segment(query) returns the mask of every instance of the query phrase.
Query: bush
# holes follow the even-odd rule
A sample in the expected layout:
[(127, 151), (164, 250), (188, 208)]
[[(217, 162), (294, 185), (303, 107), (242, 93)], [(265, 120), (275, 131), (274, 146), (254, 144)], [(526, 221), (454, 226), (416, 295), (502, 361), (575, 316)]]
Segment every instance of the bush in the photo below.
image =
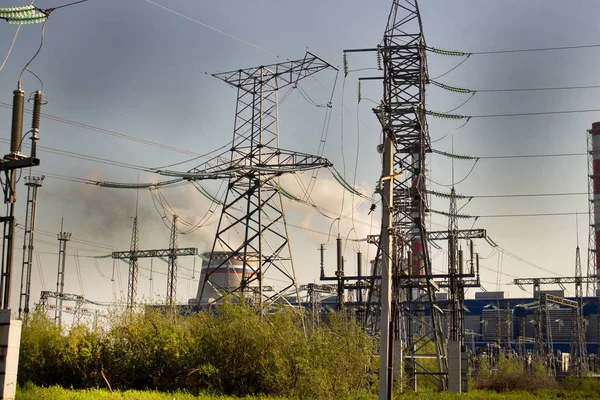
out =
[(530, 371), (525, 369), (521, 361), (516, 357), (506, 357), (501, 353), (498, 362), (498, 367), (496, 373), (483, 374), (474, 380), (474, 386), (479, 389), (487, 389), (501, 392), (519, 390), (531, 391), (540, 390), (553, 390), (559, 387), (554, 377), (550, 376), (541, 362), (535, 361)]
[(75, 326), (65, 334), (42, 314), (35, 314), (23, 328), (20, 360), (19, 383), (31, 382), (39, 386), (59, 385), (63, 387), (84, 388), (107, 387), (107, 381), (113, 390), (157, 390), (167, 392), (182, 390), (195, 394), (202, 392), (240, 396), (252, 394), (276, 395), (297, 398), (328, 398), (357, 395), (367, 390), (370, 378), (373, 343), (353, 320), (342, 313), (332, 313), (327, 324), (305, 329), (302, 312), (288, 307), (266, 316), (259, 316), (249, 305), (227, 303), (219, 306), (213, 313), (203, 312), (180, 315), (164, 314), (163, 310), (150, 308), (137, 312), (112, 313), (109, 326), (105, 329)]

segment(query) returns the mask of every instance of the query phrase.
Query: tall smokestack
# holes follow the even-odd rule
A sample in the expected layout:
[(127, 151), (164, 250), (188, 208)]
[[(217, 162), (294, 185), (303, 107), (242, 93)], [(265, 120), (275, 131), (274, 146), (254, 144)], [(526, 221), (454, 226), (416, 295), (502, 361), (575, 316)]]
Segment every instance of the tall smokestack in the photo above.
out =
[(592, 248), (595, 255), (596, 276), (600, 271), (600, 259), (597, 252), (600, 241), (600, 122), (594, 122), (592, 125), (592, 129), (588, 131), (591, 136), (591, 145), (592, 167), (592, 191), (593, 195), (592, 199), (593, 205), (593, 217), (590, 222), (594, 230)]

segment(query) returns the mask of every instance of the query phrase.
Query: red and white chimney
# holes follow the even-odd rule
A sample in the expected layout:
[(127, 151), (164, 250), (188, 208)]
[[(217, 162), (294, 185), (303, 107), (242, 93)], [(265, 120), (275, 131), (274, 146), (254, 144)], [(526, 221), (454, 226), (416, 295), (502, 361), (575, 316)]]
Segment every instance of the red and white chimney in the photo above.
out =
[(592, 199), (591, 197), (593, 218), (590, 222), (594, 230), (592, 249), (594, 251), (596, 264), (596, 275), (600, 275), (600, 258), (598, 254), (598, 246), (600, 243), (600, 122), (594, 122), (592, 125), (592, 129), (587, 132), (591, 135), (591, 147), (592, 167), (591, 175), (592, 183)]

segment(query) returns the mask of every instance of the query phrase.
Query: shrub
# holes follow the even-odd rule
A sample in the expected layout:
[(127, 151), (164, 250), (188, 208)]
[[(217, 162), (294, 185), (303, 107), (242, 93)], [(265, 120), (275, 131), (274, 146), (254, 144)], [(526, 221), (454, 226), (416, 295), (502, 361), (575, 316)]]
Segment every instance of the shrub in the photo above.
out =
[(149, 308), (135, 312), (125, 311), (111, 313), (109, 326), (104, 329), (74, 326), (65, 334), (42, 314), (35, 314), (23, 329), (19, 377), (19, 383), (31, 382), (40, 386), (59, 385), (63, 387), (84, 388), (106, 387), (106, 381), (116, 390), (140, 390), (149, 389), (170, 392), (181, 390), (196, 394), (202, 392), (240, 396), (256, 394), (275, 395), (297, 398), (328, 398), (357, 395), (365, 391), (369, 385), (373, 347), (372, 342), (352, 319), (342, 313), (332, 313), (327, 324), (306, 329), (303, 320), (302, 311), (287, 307), (261, 317), (248, 304), (225, 303), (211, 313), (204, 311), (183, 316), (166, 313), (162, 310)]
[(502, 353), (499, 358), (497, 372), (489, 374), (483, 374), (474, 380), (474, 384), (476, 388), (493, 390), (497, 392), (503, 392), (513, 390), (524, 390), (528, 391), (541, 390), (551, 390), (559, 387), (554, 377), (550, 376), (541, 361), (535, 361), (530, 371), (525, 369), (521, 361), (516, 357), (505, 357)]

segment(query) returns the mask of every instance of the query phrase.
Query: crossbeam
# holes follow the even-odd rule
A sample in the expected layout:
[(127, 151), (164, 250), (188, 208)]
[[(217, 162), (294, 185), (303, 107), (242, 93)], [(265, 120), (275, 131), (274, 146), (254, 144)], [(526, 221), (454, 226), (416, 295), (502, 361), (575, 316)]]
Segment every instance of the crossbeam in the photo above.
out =
[(553, 277), (531, 278), (518, 278), (514, 279), (513, 283), (517, 285), (534, 285), (557, 284), (566, 284), (581, 283), (596, 282), (597, 277), (589, 277)]
[(111, 256), (114, 259), (121, 259), (144, 258), (153, 258), (166, 257), (174, 255), (179, 257), (180, 256), (191, 256), (198, 255), (198, 248), (180, 248), (175, 251), (172, 249), (157, 249), (149, 250), (127, 251), (120, 251), (112, 252)]
[[(467, 229), (465, 230), (458, 230), (454, 232), (457, 240), (468, 239), (482, 239), (486, 238), (487, 234), (485, 229)], [(427, 231), (428, 240), (448, 240), (450, 233), (449, 231)]]
[(578, 302), (576, 301), (569, 300), (562, 297), (556, 296), (546, 293), (541, 293), (540, 296), (540, 302), (546, 302), (571, 308), (576, 309), (577, 309), (578, 305)]

